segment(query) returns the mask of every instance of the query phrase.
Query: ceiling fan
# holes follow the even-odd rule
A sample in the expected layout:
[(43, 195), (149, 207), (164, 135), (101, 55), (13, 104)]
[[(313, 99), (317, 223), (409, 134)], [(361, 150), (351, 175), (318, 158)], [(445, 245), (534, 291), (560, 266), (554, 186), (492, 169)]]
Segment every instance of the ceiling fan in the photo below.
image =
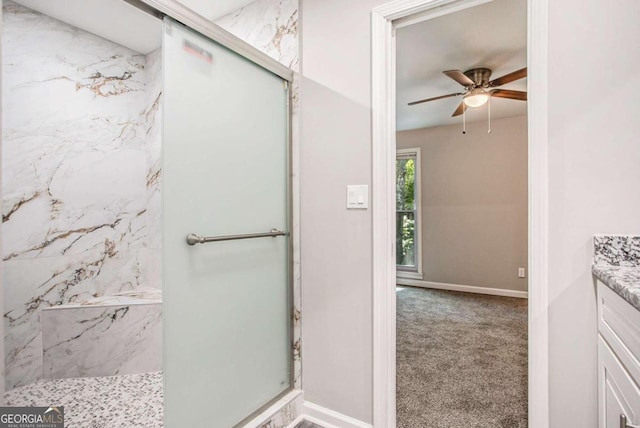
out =
[(464, 92), (455, 93), (416, 101), (407, 104), (412, 105), (457, 96), (463, 96), (463, 100), (454, 112), (452, 116), (453, 117), (463, 114), (468, 107), (478, 107), (486, 103), (490, 97), (496, 97), (527, 101), (527, 92), (523, 91), (500, 89), (491, 89), (527, 77), (527, 68), (525, 67), (490, 81), (492, 70), (488, 68), (477, 68), (471, 69), (463, 73), (459, 70), (451, 70), (443, 71), (443, 73), (460, 84), (465, 88)]

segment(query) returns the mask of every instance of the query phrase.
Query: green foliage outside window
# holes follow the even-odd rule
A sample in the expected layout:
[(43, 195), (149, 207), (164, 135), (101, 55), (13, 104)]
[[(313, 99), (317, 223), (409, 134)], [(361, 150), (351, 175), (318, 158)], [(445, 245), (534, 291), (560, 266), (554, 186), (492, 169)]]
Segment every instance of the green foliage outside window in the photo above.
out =
[(415, 266), (415, 175), (415, 160), (411, 158), (401, 158), (396, 160), (396, 229), (397, 233), (396, 242), (396, 260), (397, 265), (406, 266)]

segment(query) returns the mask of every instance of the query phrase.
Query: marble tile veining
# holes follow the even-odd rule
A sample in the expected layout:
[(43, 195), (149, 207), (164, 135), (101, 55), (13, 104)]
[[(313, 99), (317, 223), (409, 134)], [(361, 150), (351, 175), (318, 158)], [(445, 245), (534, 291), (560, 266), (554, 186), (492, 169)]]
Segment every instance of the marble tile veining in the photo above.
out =
[[(40, 379), (43, 369), (41, 316), (44, 308), (89, 301), (103, 296), (147, 286), (160, 286), (160, 188), (162, 177), (160, 153), (161, 93), (160, 50), (144, 56), (9, 2), (4, 2), (4, 26), (12, 46), (3, 45), (5, 60), (5, 95), (13, 107), (5, 119), (5, 159), (12, 158), (12, 168), (4, 168), (3, 238), (10, 244), (4, 249), (8, 309), (5, 314), (7, 338), (7, 387), (11, 388)], [(218, 23), (294, 70), (298, 70), (298, 1), (259, 0), (221, 19)], [(294, 385), (300, 386), (301, 367), (299, 258), (294, 255)], [(297, 179), (298, 114), (297, 109), (298, 90), (295, 80), (292, 89), (292, 136), (294, 148), (294, 187)], [(285, 426), (301, 411), (300, 402), (284, 406), (265, 426)], [(75, 387), (85, 385), (97, 392), (101, 387), (98, 379), (86, 378), (36, 382), (33, 386), (52, 385)], [(162, 426), (158, 425), (137, 425), (125, 416), (125, 422), (107, 426)], [(110, 377), (114, 385), (132, 376)], [(294, 211), (294, 231), (298, 221)], [(116, 403), (126, 413), (131, 410)], [(40, 103), (42, 99), (60, 101)], [(147, 415), (158, 413), (147, 409)]]
[[(162, 231), (161, 226), (161, 194), (162, 172), (161, 146), (162, 140), (162, 73), (161, 69), (162, 59), (162, 52), (160, 48), (146, 55), (146, 66), (145, 70), (147, 74), (145, 109), (142, 113), (144, 120), (145, 135), (146, 171), (145, 183), (146, 189), (145, 215), (146, 219), (146, 246), (149, 251), (153, 261), (160, 261), (160, 255)], [(149, 284), (160, 284), (160, 276), (150, 273)]]
[(73, 309), (100, 306), (104, 307), (109, 306), (122, 306), (146, 304), (162, 304), (162, 290), (155, 288), (139, 287), (134, 290), (114, 293), (108, 296), (101, 296), (74, 303), (47, 308), (47, 310)]
[[(162, 370), (162, 306), (160, 302), (152, 303), (144, 299), (120, 296), (102, 302), (86, 305), (59, 306), (42, 310), (43, 364), (43, 378), (62, 378), (107, 376), (117, 374), (133, 374)], [(127, 303), (117, 305), (118, 299)]]
[(228, 14), (216, 20), (216, 23), (228, 31), (277, 60), (294, 71), (298, 71), (299, 63), (299, 36), (298, 25), (299, 13), (298, 0), (257, 0), (244, 7)]
[(3, 110), (3, 282), (5, 286), (5, 352), (7, 389), (42, 378), (43, 366), (42, 353), (41, 310), (52, 306), (68, 304), (144, 286), (158, 286), (159, 243), (150, 239), (158, 240), (159, 221), (160, 93), (159, 51), (145, 56), (9, 1), (3, 1), (3, 104), (9, 107)]

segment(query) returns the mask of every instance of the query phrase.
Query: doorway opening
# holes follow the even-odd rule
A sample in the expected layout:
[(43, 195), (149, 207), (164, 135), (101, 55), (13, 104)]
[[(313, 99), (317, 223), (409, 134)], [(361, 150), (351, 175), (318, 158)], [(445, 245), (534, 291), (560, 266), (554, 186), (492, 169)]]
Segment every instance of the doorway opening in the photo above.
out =
[[(372, 15), (373, 59), (372, 63), (373, 149), (374, 343), (374, 426), (396, 427), (396, 392), (401, 393), (400, 367), (396, 370), (396, 345), (401, 346), (400, 330), (403, 319), (402, 293), (414, 293), (408, 300), (414, 308), (418, 297), (430, 293), (437, 301), (440, 309), (453, 301), (452, 309), (459, 310), (460, 298), (505, 300), (519, 307), (518, 322), (512, 317), (503, 327), (519, 325), (518, 346), (509, 352), (498, 344), (490, 345), (480, 339), (476, 347), (493, 346), (508, 356), (520, 355), (518, 375), (506, 376), (511, 380), (518, 376), (519, 405), (520, 420), (502, 419), (509, 426), (545, 427), (548, 422), (547, 301), (545, 281), (547, 266), (544, 244), (546, 237), (546, 212), (543, 201), (546, 190), (546, 84), (544, 59), (546, 54), (546, 5), (523, 1), (520, 39), (526, 42), (520, 49), (520, 64), (506, 64), (518, 56), (518, 50), (504, 46), (491, 50), (491, 36), (502, 31), (496, 23), (487, 31), (472, 31), (482, 27), (479, 10), (499, 6), (500, 1), (416, 1), (410, 6), (391, 3), (375, 8)], [(440, 34), (431, 34), (409, 59), (418, 62), (429, 41), (438, 38), (439, 55), (445, 60), (437, 65), (443, 83), (434, 84), (439, 91), (426, 92), (407, 100), (398, 82), (405, 77), (402, 65), (402, 37), (422, 25), (437, 25), (440, 17), (454, 32), (458, 43), (466, 42), (481, 55), (466, 62), (459, 58), (453, 44), (440, 43)], [(422, 234), (421, 255), (422, 269), (414, 269), (407, 278), (407, 268), (398, 269), (396, 264), (397, 238), (398, 207), (396, 149), (411, 150), (421, 148), (421, 217), (410, 222), (405, 215), (403, 226), (412, 226), (414, 231), (403, 235), (416, 239), (416, 230)], [(464, 269), (497, 266), (481, 259), (496, 249), (496, 245), (486, 246), (484, 252), (469, 255), (470, 241), (493, 237), (498, 232), (481, 222), (487, 212), (472, 212), (482, 204), (479, 197), (506, 184), (519, 189), (511, 194), (520, 198), (519, 220), (509, 221), (503, 216), (502, 229), (510, 229), (510, 247), (505, 255), (492, 257), (508, 264), (506, 260), (515, 255), (515, 269), (509, 269), (504, 284), (496, 279), (479, 282), (481, 272), (465, 273)], [(438, 234), (444, 231), (459, 232), (463, 227), (462, 214), (469, 214), (476, 224), (464, 234), (468, 240), (448, 239), (463, 246), (447, 250)], [(426, 100), (431, 113), (402, 117), (402, 103)], [(516, 146), (520, 147), (518, 180), (497, 170), (516, 161), (505, 157)], [(504, 114), (495, 100), (502, 95), (509, 95), (497, 101), (525, 105), (524, 114)], [(474, 184), (467, 206), (456, 206), (452, 198)], [(437, 104), (451, 101), (442, 111), (440, 121), (453, 115), (459, 120), (452, 124), (438, 123)], [(464, 400), (472, 402), (472, 397), (462, 395), (447, 407), (461, 408)], [(494, 205), (518, 205), (494, 196), (488, 197)], [(502, 138), (521, 141), (508, 146), (492, 147)], [(466, 154), (455, 163), (452, 150), (467, 149)], [(403, 402), (398, 395), (398, 426), (403, 426), (401, 416)], [(441, 419), (437, 422), (450, 426), (465, 426), (465, 422), (445, 422)], [(465, 24), (459, 17), (466, 12), (475, 18)], [(420, 391), (412, 390), (408, 394), (412, 400), (420, 397)], [(455, 280), (454, 274), (467, 275), (470, 281)], [(474, 328), (488, 322), (485, 318), (469, 325)], [(477, 176), (474, 168), (484, 164), (484, 173)], [(505, 79), (522, 87), (502, 86)], [(486, 162), (480, 156), (503, 156)], [(466, 213), (455, 213), (453, 208), (468, 208)], [(474, 353), (478, 364), (488, 359)], [(514, 224), (521, 224), (521, 233), (515, 233)], [(421, 89), (415, 81), (409, 92)], [(432, 394), (428, 385), (423, 385), (425, 394)], [(463, 138), (467, 140), (462, 144), (450, 143)], [(497, 316), (502, 322), (513, 314), (509, 315)], [(448, 355), (461, 351), (454, 346)], [(430, 76), (425, 71), (420, 77), (424, 80)], [(516, 250), (518, 241), (525, 252)], [(420, 355), (420, 349), (413, 349), (414, 356)], [(488, 179), (495, 172), (500, 178)], [(528, 92), (523, 104), (522, 92)], [(487, 96), (479, 101), (475, 95)], [(428, 65), (437, 66), (432, 58)], [(438, 311), (425, 311), (432, 316)], [(448, 140), (446, 132), (453, 132)]]
[(526, 81), (527, 61), (526, 0), (497, 0), (396, 29), (396, 127), (396, 273), (398, 290), (396, 304), (396, 337), (397, 427), (421, 426), (527, 427), (527, 190), (527, 138)]

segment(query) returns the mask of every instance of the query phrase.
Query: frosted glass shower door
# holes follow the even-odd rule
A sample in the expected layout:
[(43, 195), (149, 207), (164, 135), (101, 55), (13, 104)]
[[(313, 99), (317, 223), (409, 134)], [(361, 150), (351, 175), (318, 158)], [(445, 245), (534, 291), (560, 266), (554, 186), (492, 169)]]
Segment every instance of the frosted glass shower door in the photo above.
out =
[(268, 233), (273, 229), (287, 233), (288, 121), (287, 92), (282, 79), (205, 37), (166, 18), (163, 40), (163, 230), (165, 428), (202, 427), (232, 427), (290, 388), (290, 315), (288, 246), (289, 236), (259, 237), (187, 245), (187, 234), (209, 237)]

